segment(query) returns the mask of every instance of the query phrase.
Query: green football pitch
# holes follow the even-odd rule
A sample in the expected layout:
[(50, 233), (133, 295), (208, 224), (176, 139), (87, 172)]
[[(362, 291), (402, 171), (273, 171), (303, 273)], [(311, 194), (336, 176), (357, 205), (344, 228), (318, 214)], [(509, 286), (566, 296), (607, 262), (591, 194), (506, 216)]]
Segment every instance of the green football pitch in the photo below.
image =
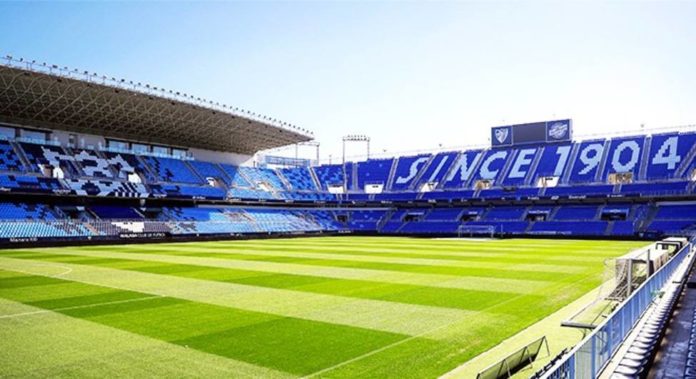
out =
[(600, 285), (605, 259), (620, 256), (646, 242), (546, 240), (463, 240), (341, 236), (264, 240), (0, 250), (0, 377), (360, 377), (437, 378), (563, 307)]

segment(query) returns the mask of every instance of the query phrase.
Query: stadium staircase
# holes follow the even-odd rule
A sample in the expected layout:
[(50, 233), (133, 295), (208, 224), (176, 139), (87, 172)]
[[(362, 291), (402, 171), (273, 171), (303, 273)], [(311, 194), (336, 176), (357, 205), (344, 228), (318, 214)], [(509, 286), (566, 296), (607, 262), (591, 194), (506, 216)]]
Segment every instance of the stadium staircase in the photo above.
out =
[(644, 147), (642, 152), (641, 163), (638, 174), (637, 173), (637, 178), (634, 178), (634, 181), (638, 180), (642, 180), (647, 177), (647, 172), (648, 164), (650, 160), (650, 155), (652, 140), (652, 136), (648, 135), (645, 139), (644, 143)]
[(308, 169), (309, 173), (315, 188), (317, 191), (321, 190), (322, 186), (322, 185), (317, 176), (313, 168), (311, 167), (309, 168)]
[(396, 157), (393, 162), (391, 166), (390, 171), (387, 178), (387, 182), (385, 183), (383, 187), (383, 191), (390, 191), (392, 190), (392, 186), (395, 179), (395, 175), (399, 161), (399, 157)]
[(607, 226), (604, 233), (606, 235), (611, 235), (611, 234), (613, 231), (615, 223), (615, 221), (608, 221), (607, 224)]
[(573, 144), (572, 146), (570, 155), (566, 164), (566, 168), (564, 174), (560, 179), (558, 184), (569, 184), (570, 178), (574, 168), (577, 157), (579, 153), (580, 148), (580, 144)]
[(530, 166), (527, 176), (524, 181), (524, 186), (534, 186), (537, 184), (531, 182), (535, 180), (534, 176), (537, 171), (540, 162), (546, 148), (542, 146), (539, 150), (535, 156), (533, 161)]
[(599, 164), (597, 168), (597, 172), (595, 178), (595, 183), (601, 183), (605, 181), (603, 177), (605, 168), (607, 163), (607, 159), (609, 155), (611, 149), (612, 143), (612, 139), (607, 139), (604, 143), (603, 147), (602, 156)]
[(691, 166), (692, 162), (696, 156), (696, 145), (691, 147), (689, 152), (686, 156), (681, 162), (680, 167), (676, 171), (674, 177), (683, 177), (687, 175), (687, 171)]
[(272, 170), (279, 179), (284, 186), (284, 189), (287, 190), (293, 190), (291, 183), (285, 178), (279, 170), (272, 169)]
[(207, 183), (206, 178), (201, 175), (191, 163), (187, 161), (183, 161), (184, 164), (192, 173), (199, 181), (201, 183)]
[(494, 180), (494, 184), (498, 186), (505, 180), (502, 178), (507, 178), (514, 161), (516, 161), (518, 154), (519, 156), (520, 150), (515, 148), (515, 150), (511, 150), (508, 158), (506, 158), (506, 162), (502, 169), (498, 173), (498, 174)]
[(29, 172), (34, 171), (34, 169), (33, 164), (29, 161), (20, 145), (17, 142), (13, 141), (9, 141), (9, 143), (12, 148), (14, 152), (18, 157), (20, 161), (24, 167), (24, 172)]
[(141, 168), (146, 171), (143, 173), (139, 173), (142, 179), (144, 184), (153, 184), (147, 179), (152, 177), (154, 182), (159, 182), (159, 178), (154, 171), (146, 161), (143, 156), (136, 155), (136, 159), (139, 163)]

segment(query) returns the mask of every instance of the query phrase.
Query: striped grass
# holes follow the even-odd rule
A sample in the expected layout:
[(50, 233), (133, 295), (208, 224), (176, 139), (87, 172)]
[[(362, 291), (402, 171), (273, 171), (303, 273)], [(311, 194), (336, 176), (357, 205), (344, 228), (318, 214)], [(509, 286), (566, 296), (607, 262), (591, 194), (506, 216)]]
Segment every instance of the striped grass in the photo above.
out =
[[(438, 377), (593, 290), (601, 283), (605, 261), (645, 244), (640, 242), (529, 240), (475, 241), (343, 236), (339, 237), (188, 243), (0, 250), (0, 340), (5, 341), (0, 359), (1, 376), (112, 376), (116, 369), (124, 376), (289, 377)], [(25, 341), (36, 335), (38, 359), (31, 359), (31, 345)], [(115, 341), (112, 346), (98, 346), (97, 337)], [(63, 347), (62, 339), (70, 340), (71, 348)], [(202, 363), (180, 364), (195, 359)]]

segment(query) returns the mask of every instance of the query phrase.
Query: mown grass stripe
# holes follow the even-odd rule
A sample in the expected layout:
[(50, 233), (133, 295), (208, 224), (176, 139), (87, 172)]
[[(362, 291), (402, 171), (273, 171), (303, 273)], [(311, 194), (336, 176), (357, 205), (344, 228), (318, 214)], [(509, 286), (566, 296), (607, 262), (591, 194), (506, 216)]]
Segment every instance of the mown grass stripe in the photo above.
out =
[[(114, 327), (134, 333), (167, 341), (172, 343), (270, 368), (301, 375), (328, 367), (405, 338), (406, 336), (351, 327), (276, 316), (181, 300), (177, 300), (163, 308), (152, 308), (146, 301), (168, 301), (142, 293), (138, 303), (135, 299), (95, 303), (85, 297), (83, 304), (60, 308), (53, 308), (52, 311)], [(22, 302), (22, 297), (10, 290), (2, 292), (2, 297)], [(322, 352), (327, 346), (334, 343), (344, 348), (328, 352)], [(205, 321), (194, 319), (197, 315), (203, 315)], [(86, 290), (92, 285), (81, 284)], [(276, 330), (283, 330), (284, 334), (278, 334)]]
[[(408, 304), (412, 304), (477, 311), (514, 297), (516, 293), (441, 288), (420, 286), (405, 284), (393, 284), (375, 281), (350, 280), (297, 275), (269, 274), (264, 272), (216, 267), (217, 262), (197, 262), (198, 266), (192, 265), (169, 263), (165, 260), (156, 260), (157, 256), (147, 255), (150, 261), (137, 260), (130, 254), (118, 254), (119, 257), (134, 258), (132, 259), (103, 259), (98, 263), (92, 263), (93, 259), (86, 257), (81, 259), (68, 255), (37, 254), (33, 256), (22, 255), (22, 259), (40, 259), (46, 261), (93, 265), (108, 268), (169, 275), (181, 277), (216, 281), (306, 292), (365, 299), (380, 300)], [(528, 300), (532, 302), (543, 299), (543, 296), (530, 296)], [(165, 263), (153, 266), (152, 261)], [(115, 253), (101, 253), (105, 255), (112, 255)], [(204, 264), (211, 263), (211, 267)]]
[[(280, 289), (263, 288), (255, 286), (176, 277), (166, 275), (145, 273), (65, 263), (55, 265), (74, 269), (65, 278), (72, 281), (100, 286), (171, 297), (198, 302), (282, 316), (408, 335), (417, 335), (435, 325), (445, 324), (460, 319), (476, 315), (478, 312), (390, 302), (377, 300), (366, 300)], [(43, 261), (43, 266), (35, 266), (32, 261), (1, 257), (0, 262), (0, 269), (40, 275), (48, 263)]]
[[(95, 252), (65, 248), (60, 250), (17, 250), (7, 252), (2, 256), (60, 262), (79, 262), (83, 264), (98, 264), (108, 262), (107, 258), (135, 259), (144, 261), (215, 267), (268, 273), (318, 277), (332, 279), (360, 280), (387, 283), (443, 288), (514, 293), (529, 293), (541, 289), (549, 283), (535, 280), (522, 280), (491, 278), (481, 278), (462, 276), (434, 274), (425, 274), (369, 269), (360, 269), (258, 261), (212, 258), (176, 255), (142, 254), (131, 253)], [(85, 261), (82, 257), (102, 257)]]
[[(19, 318), (0, 320), (0, 338), (4, 352), (0, 357), (0, 365), (4, 377), (94, 377), (115, 376), (126, 377), (200, 377), (215, 378), (219, 377), (252, 378), (293, 378), (291, 374), (204, 352), (89, 321), (50, 311)], [(0, 313), (28, 313), (42, 311), (42, 309), (0, 298)]]
[[(319, 374), (326, 377), (389, 377), (412, 378), (435, 377), (448, 371), (572, 301), (598, 285), (603, 269), (602, 260), (629, 251), (631, 243), (532, 240), (480, 241), (471, 244), (449, 241), (401, 238), (336, 237), (332, 238), (237, 242), (169, 244), (77, 248), (95, 255), (60, 254), (56, 248), (46, 262), (32, 253), (15, 251), (23, 260), (0, 258), (0, 266), (10, 263), (28, 265), (32, 271), (48, 276), (63, 274), (63, 278), (107, 285), (110, 292), (122, 288), (153, 295), (176, 293), (177, 297), (148, 300), (149, 306), (137, 302), (73, 310), (75, 316), (141, 332), (177, 343), (189, 341), (207, 349), (219, 349), (219, 355), (232, 350), (242, 355), (264, 354), (258, 346), (246, 352), (244, 342), (254, 339), (277, 339), (280, 352), (272, 360), (281, 361), (288, 355), (282, 351), (307, 335), (294, 333), (295, 323), (273, 323), (290, 313), (305, 310), (300, 321), (358, 324), (371, 332), (386, 327), (411, 331), (392, 343), (378, 344), (332, 365), (320, 357), (325, 367), (309, 372), (309, 365), (292, 372), (296, 375)], [(262, 254), (251, 254), (253, 259), (223, 259), (200, 256), (196, 252), (243, 251), (245, 245), (262, 245), (267, 242), (275, 247), (287, 241), (287, 249), (302, 251), (301, 243), (314, 247), (310, 252), (321, 251), (315, 241), (328, 246), (335, 240), (341, 255), (368, 255), (351, 253), (344, 246), (372, 244), (375, 250), (393, 250), (395, 254), (416, 253), (405, 258), (441, 259), (426, 256), (430, 254), (447, 256), (462, 251), (462, 257), (489, 256), (503, 264), (520, 263), (529, 265), (543, 258), (567, 260), (571, 266), (575, 257), (586, 258), (586, 272), (574, 276), (560, 275), (544, 282), (521, 280), (516, 283), (540, 283), (536, 293), (531, 292), (500, 301), (479, 312), (469, 312), (439, 307), (407, 307), (406, 309), (436, 309), (435, 317), (400, 313), (404, 308), (386, 308), (387, 302), (361, 300), (335, 303), (337, 296), (322, 297), (310, 291), (330, 291), (344, 295), (353, 291), (360, 296), (398, 295), (402, 302), (404, 294), (389, 286), (359, 286), (349, 281), (336, 281), (316, 275), (297, 276), (274, 273), (249, 273), (247, 268), (220, 268), (169, 262), (184, 257), (217, 262), (270, 265), (314, 272), (340, 272), (344, 275), (380, 274), (396, 279), (437, 280), (439, 286), (446, 286), (444, 279), (464, 280), (465, 285), (477, 282), (515, 287), (515, 279), (416, 273), (397, 270), (374, 270), (256, 260)], [(80, 293), (71, 287), (44, 283), (32, 292), (20, 283), (14, 287), (28, 301), (40, 301), (47, 307), (97, 300), (94, 295), (118, 298), (113, 292)], [(235, 317), (235, 324), (230, 329), (227, 318), (218, 323), (216, 313), (207, 310), (210, 305), (223, 308), (258, 307), (253, 301), (264, 301), (263, 309), (276, 309), (277, 313), (261, 312), (273, 318), (268, 324), (276, 327), (256, 329), (256, 324), (246, 325), (243, 316)], [(127, 260), (98, 256), (100, 251), (115, 251), (156, 256), (164, 261)], [(306, 349), (305, 355), (331, 353), (333, 349), (344, 349), (345, 341), (338, 345), (324, 332), (322, 349)], [(447, 296), (438, 291), (432, 301), (424, 294), (417, 294), (423, 299), (436, 302)], [(440, 318), (446, 310), (454, 310), (462, 317)], [(306, 292), (276, 289), (270, 292), (260, 286), (301, 289)], [(429, 326), (418, 333), (410, 321)], [(370, 326), (379, 318), (386, 318), (378, 329)], [(132, 323), (131, 318), (153, 321), (145, 324)], [(224, 280), (247, 283), (229, 286)], [(34, 294), (52, 290), (53, 296)], [(11, 253), (0, 251), (0, 257), (7, 257)], [(261, 363), (248, 356), (245, 361)], [(521, 247), (519, 255), (514, 252), (515, 246)], [(370, 314), (362, 315), (367, 310), (375, 310)], [(360, 306), (370, 303), (370, 309)], [(523, 261), (505, 261), (511, 258)]]

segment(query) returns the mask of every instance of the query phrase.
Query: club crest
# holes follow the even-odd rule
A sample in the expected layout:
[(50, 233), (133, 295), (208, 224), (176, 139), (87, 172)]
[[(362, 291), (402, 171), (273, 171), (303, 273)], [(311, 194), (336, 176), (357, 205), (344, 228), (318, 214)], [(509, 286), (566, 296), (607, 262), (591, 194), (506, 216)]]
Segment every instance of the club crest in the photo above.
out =
[(509, 129), (507, 128), (499, 128), (494, 131), (494, 134), (496, 139), (499, 143), (503, 143), (507, 140), (509, 133)]
[(556, 122), (549, 127), (548, 134), (550, 138), (557, 140), (562, 139), (566, 137), (568, 132), (568, 124), (566, 123), (560, 122)]

